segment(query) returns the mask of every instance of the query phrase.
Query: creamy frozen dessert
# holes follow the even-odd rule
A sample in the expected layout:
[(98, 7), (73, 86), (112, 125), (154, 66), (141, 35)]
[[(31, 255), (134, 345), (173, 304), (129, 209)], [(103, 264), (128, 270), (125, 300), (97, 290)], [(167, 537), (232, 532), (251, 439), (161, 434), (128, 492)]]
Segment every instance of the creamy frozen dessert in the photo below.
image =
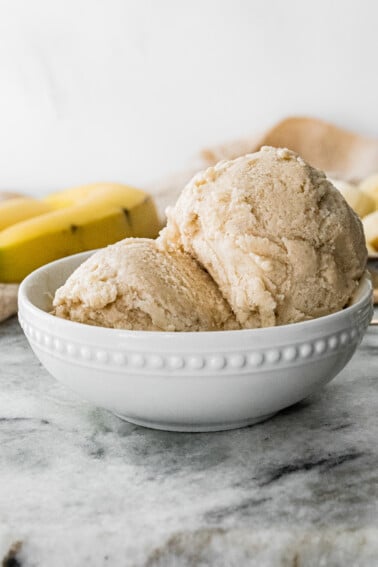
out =
[(179, 331), (203, 331), (265, 327), (307, 320), (337, 311), (347, 305), (365, 269), (367, 254), (361, 222), (340, 193), (324, 175), (289, 150), (266, 147), (260, 151), (229, 161), (224, 161), (196, 175), (184, 189), (175, 206), (167, 210), (168, 223), (157, 240), (129, 238), (96, 253), (79, 267), (56, 293), (53, 303), (55, 315), (78, 322), (107, 327), (138, 330)]
[(177, 250), (169, 253), (158, 249), (154, 240), (129, 238), (103, 249), (92, 256), (80, 266), (56, 292), (53, 304), (55, 315), (78, 322), (106, 327), (136, 330), (163, 331), (194, 331), (236, 329), (240, 328), (229, 306), (211, 277), (187, 253)]
[(361, 222), (336, 188), (328, 181), (323, 173), (315, 169), (290, 150), (264, 147), (261, 151), (218, 164), (196, 175), (184, 189), (175, 206), (167, 211), (168, 222), (158, 241), (158, 245), (168, 253), (187, 252), (203, 266), (213, 278), (235, 314), (241, 328), (265, 327), (301, 321), (332, 313), (343, 308), (349, 301), (364, 271), (367, 254)]

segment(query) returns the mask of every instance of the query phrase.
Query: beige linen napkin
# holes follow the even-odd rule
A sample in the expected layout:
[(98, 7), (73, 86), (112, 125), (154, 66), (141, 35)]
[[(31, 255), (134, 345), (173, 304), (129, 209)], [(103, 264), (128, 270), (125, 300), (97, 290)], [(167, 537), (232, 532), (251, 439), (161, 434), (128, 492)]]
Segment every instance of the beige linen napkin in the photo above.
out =
[(303, 117), (289, 117), (280, 122), (261, 135), (224, 144), (214, 148), (202, 150), (201, 156), (205, 164), (212, 165), (222, 159), (232, 159), (240, 155), (256, 151), (262, 146), (269, 145), (276, 147), (286, 147), (298, 153), (313, 166), (326, 172), (333, 177), (348, 180), (359, 180), (371, 174), (378, 172), (378, 140), (362, 136), (315, 118)]
[(8, 318), (13, 315), (17, 312), (17, 300), (18, 284), (0, 284), (0, 322)]

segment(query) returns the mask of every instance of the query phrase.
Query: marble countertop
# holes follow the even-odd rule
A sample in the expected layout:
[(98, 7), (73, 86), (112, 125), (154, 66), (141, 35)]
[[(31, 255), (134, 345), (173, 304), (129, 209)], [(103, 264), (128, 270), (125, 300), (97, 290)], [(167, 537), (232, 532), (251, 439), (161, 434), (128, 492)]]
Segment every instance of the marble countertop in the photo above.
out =
[(378, 389), (378, 329), (371, 328), (350, 364), (335, 380), (319, 393), (262, 424), (241, 430), (207, 434), (168, 433), (145, 429), (125, 422), (76, 398), (51, 378), (35, 358), (14, 317), (0, 326), (1, 380), (0, 413), (0, 560), (5, 567), (61, 567), (118, 565), (123, 567), (256, 566), (314, 567), (322, 565), (372, 567), (378, 564), (378, 422), (377, 417)]

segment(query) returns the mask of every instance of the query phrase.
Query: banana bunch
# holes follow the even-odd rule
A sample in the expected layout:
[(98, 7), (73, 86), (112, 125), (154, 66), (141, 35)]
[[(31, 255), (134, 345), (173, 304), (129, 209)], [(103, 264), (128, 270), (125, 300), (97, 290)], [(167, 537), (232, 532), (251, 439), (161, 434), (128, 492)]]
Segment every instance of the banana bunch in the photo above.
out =
[(366, 178), (358, 185), (335, 179), (331, 179), (332, 183), (341, 193), (347, 202), (361, 218), (363, 223), (366, 241), (369, 254), (378, 254), (378, 173)]
[(99, 183), (83, 186), (52, 194), (40, 200), (29, 197), (15, 196), (0, 201), (0, 283), (17, 283), (32, 271), (46, 263), (71, 254), (102, 247), (127, 237), (140, 237), (155, 238), (160, 228), (160, 224), (153, 200), (149, 195), (142, 191), (125, 185), (110, 183)]

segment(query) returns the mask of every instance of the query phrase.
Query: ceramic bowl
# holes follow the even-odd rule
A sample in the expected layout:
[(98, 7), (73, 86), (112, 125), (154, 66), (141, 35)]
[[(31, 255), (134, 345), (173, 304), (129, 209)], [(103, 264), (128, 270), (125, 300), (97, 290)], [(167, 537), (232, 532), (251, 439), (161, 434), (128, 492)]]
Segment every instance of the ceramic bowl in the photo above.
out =
[(337, 313), (310, 321), (277, 327), (250, 330), (188, 333), (153, 332), (118, 330), (90, 326), (61, 319), (49, 314), (51, 299), (55, 291), (91, 253), (84, 253), (58, 260), (35, 271), (24, 280), (19, 289), (19, 321), (31, 346), (45, 368), (58, 380), (84, 398), (113, 412), (125, 420), (152, 428), (179, 431), (214, 431), (241, 427), (264, 420), (280, 410), (303, 399), (335, 377), (350, 359), (359, 344), (372, 316), (372, 288), (368, 277), (364, 276), (350, 306)]

